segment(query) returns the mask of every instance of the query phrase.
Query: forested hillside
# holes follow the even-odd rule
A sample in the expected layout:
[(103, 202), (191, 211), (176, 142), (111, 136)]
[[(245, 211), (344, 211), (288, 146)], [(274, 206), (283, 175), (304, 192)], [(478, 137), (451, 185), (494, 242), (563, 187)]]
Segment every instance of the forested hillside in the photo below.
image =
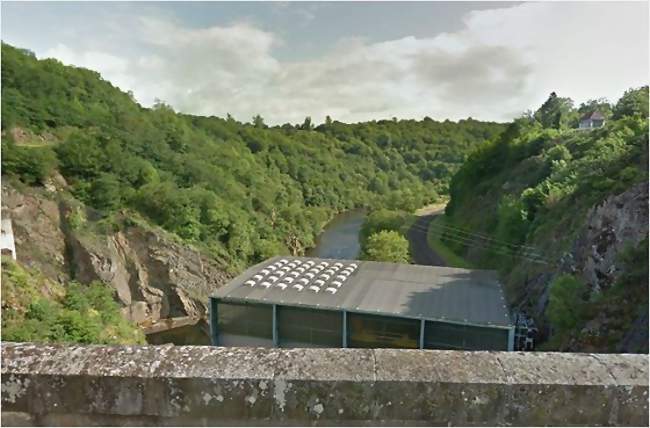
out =
[(312, 244), (322, 225), (336, 212), (360, 206), (411, 210), (430, 202), (448, 191), (448, 182), (470, 150), (498, 137), (505, 125), (471, 120), (452, 122), (401, 120), (346, 124), (328, 119), (316, 128), (308, 117), (303, 124), (268, 127), (259, 115), (246, 124), (227, 118), (189, 116), (177, 113), (162, 102), (150, 109), (142, 108), (133, 99), (90, 70), (65, 66), (53, 59), (38, 60), (29, 52), (2, 44), (2, 173), (19, 177), (23, 183), (41, 185), (55, 169), (63, 175), (73, 196), (96, 210), (108, 225), (114, 213), (140, 216), (197, 245), (236, 269), (278, 253), (300, 253)]
[[(550, 342), (546, 346), (552, 349), (647, 351), (648, 277), (648, 86), (627, 91), (614, 106), (602, 100), (584, 104), (575, 110), (570, 100), (552, 94), (540, 109), (515, 121), (498, 139), (482, 146), (472, 153), (451, 182), (449, 203), (446, 210), (446, 225), (438, 226), (446, 245), (479, 267), (500, 269), (513, 304), (535, 318)], [(605, 114), (606, 120), (604, 127), (591, 130), (575, 129), (581, 115), (597, 110)], [(646, 329), (632, 347), (629, 335), (639, 328)]]

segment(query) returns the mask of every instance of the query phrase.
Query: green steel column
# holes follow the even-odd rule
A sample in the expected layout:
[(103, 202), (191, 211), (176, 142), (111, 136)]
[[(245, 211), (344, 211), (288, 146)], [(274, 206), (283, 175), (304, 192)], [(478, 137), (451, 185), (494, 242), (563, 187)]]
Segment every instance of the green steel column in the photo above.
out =
[(273, 346), (275, 347), (279, 347), (278, 337), (277, 318), (277, 305), (274, 304), (272, 307), (272, 329)]
[(425, 320), (423, 319), (421, 319), (420, 326), (420, 330), (419, 347), (420, 349), (424, 349), (424, 338)]
[(347, 348), (347, 312), (344, 310), (342, 313), (343, 320), (342, 325), (342, 346), (343, 348)]
[(515, 328), (514, 326), (510, 328), (508, 334), (508, 351), (514, 351)]
[(209, 302), (209, 310), (210, 334), (211, 342), (213, 346), (218, 346), (217, 329), (217, 322), (216, 303), (216, 299), (210, 297)]

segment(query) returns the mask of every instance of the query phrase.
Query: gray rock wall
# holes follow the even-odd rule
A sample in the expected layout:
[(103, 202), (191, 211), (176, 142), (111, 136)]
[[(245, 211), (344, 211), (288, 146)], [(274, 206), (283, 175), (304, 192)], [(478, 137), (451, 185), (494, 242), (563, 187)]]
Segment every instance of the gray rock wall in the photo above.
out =
[[(49, 279), (63, 283), (73, 279), (83, 283), (100, 280), (115, 289), (125, 317), (146, 328), (167, 319), (186, 316), (194, 319), (207, 318), (207, 304), (209, 294), (226, 283), (232, 275), (224, 270), (225, 263), (203, 254), (197, 249), (174, 240), (172, 236), (158, 228), (133, 224), (121, 231), (96, 233), (86, 230), (72, 230), (68, 225), (71, 215), (76, 210), (56, 189), (52, 191), (28, 187), (15, 188), (10, 183), (2, 183), (2, 214), (12, 219), (18, 262), (28, 267), (36, 269)], [(94, 222), (88, 220), (83, 228)]]
[(593, 354), (434, 351), (407, 350), (218, 348), (214, 347), (133, 346), (129, 347), (16, 344), (4, 343), (2, 347), (2, 424), (7, 425), (422, 425), (648, 425), (648, 356), (625, 354), (615, 355)]

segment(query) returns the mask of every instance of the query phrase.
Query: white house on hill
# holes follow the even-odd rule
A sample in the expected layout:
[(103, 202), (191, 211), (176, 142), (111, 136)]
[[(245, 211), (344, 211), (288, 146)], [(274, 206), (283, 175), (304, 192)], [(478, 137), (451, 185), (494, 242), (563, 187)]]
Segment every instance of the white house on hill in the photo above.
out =
[(586, 114), (580, 119), (578, 129), (589, 129), (598, 128), (603, 126), (605, 121), (605, 117), (599, 111), (595, 111)]

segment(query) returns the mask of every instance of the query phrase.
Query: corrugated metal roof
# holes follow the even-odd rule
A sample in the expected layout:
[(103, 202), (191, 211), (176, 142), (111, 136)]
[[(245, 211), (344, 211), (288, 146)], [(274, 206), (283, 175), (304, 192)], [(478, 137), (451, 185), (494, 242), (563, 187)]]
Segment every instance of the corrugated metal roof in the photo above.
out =
[[(325, 259), (301, 257), (275, 257), (250, 268), (212, 295), (217, 298), (226, 300), (308, 307), (390, 315), (431, 320), (443, 320), (468, 324), (510, 327), (511, 323), (502, 289), (494, 271), (413, 265), (366, 261)], [(272, 282), (268, 279), (279, 266), (283, 267), (292, 264), (291, 270), (285, 269), (285, 274), (303, 266), (317, 266), (322, 262), (327, 263), (302, 290), (292, 287), (308, 270), (301, 272), (285, 289), (276, 285), (283, 282), (282, 277)], [(336, 263), (340, 263), (338, 271), (321, 286), (318, 293), (309, 289), (323, 272)], [(332, 286), (335, 276), (352, 264), (358, 265), (340, 286)], [(269, 271), (262, 279), (252, 279), (264, 271)], [(324, 290), (329, 287), (337, 288), (335, 292)], [(260, 284), (264, 282), (272, 283), (266, 288)], [(247, 281), (253, 281), (255, 285), (246, 285)]]

